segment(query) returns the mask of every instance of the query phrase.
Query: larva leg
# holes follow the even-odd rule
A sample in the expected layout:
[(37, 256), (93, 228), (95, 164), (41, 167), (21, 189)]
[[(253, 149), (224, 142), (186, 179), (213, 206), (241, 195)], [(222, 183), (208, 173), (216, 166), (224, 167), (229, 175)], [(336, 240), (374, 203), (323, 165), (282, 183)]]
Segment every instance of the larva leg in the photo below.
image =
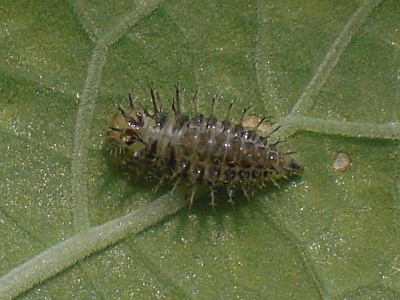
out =
[(171, 195), (172, 193), (173, 195), (175, 190), (179, 184), (181, 179), (179, 178), (174, 182), (173, 187), (171, 191)]
[(250, 200), (250, 198), (248, 193), (245, 187), (242, 187), (242, 192), (243, 190), (244, 195), (249, 202)]
[(210, 205), (211, 205), (214, 211), (215, 211), (216, 202), (215, 201), (215, 191), (213, 186), (211, 186), (210, 189), (211, 201)]
[(194, 202), (195, 190), (195, 186), (192, 186), (191, 196), (190, 197), (189, 210), (190, 210)]
[(153, 189), (153, 193), (157, 193), (157, 192), (159, 189), (163, 184), (166, 178), (168, 178), (168, 175), (162, 175), (159, 181), (155, 187)]
[(234, 186), (227, 186), (227, 190), (229, 199), (228, 202), (232, 204), (233, 205), (234, 205), (233, 196), (234, 196), (235, 188)]
[(270, 178), (270, 179), (276, 187), (280, 189), (281, 187), (280, 186), (274, 178)]

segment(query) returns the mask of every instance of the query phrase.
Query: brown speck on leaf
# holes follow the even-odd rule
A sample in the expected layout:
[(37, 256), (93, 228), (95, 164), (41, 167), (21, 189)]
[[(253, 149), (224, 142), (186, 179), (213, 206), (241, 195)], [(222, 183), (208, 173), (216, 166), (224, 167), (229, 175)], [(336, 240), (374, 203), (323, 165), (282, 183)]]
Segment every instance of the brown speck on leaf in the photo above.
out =
[(337, 156), (333, 163), (333, 167), (335, 171), (342, 171), (346, 170), (349, 166), (351, 162), (351, 160), (348, 154), (341, 152), (337, 154)]
[(181, 237), (180, 242), (185, 245), (189, 242), (189, 239), (185, 237)]

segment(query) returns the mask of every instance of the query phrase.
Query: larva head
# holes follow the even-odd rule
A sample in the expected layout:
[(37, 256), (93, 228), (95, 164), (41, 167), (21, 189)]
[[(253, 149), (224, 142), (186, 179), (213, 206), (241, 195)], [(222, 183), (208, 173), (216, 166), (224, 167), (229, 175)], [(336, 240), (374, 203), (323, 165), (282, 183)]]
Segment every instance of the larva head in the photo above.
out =
[(273, 173), (273, 178), (275, 179), (286, 178), (293, 175), (301, 175), (304, 169), (302, 166), (292, 159), (283, 154), (273, 145), (269, 145), (266, 149), (265, 146), (259, 146), (256, 151), (256, 160), (258, 163), (258, 168), (266, 168), (267, 171), (264, 176), (266, 180), (270, 179), (269, 172)]
[(133, 110), (128, 114), (124, 111), (118, 106), (120, 113), (115, 114), (112, 118), (109, 125), (109, 129), (107, 131), (107, 136), (111, 139), (110, 152), (116, 155), (119, 154), (124, 153), (126, 149), (132, 147), (136, 142), (141, 141), (139, 131), (144, 125), (144, 117), (142, 112), (140, 111)]
[(304, 167), (299, 164), (294, 160), (278, 153), (274, 153), (276, 154), (270, 156), (271, 163), (274, 165), (274, 169), (278, 171), (279, 174), (286, 178), (286, 177), (294, 175), (301, 175), (304, 170)]

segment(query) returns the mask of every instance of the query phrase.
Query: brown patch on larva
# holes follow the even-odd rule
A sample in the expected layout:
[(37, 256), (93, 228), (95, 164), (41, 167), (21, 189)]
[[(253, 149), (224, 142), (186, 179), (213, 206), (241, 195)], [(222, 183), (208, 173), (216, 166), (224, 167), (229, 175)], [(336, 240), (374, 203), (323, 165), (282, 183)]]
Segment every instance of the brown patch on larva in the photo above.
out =
[[(229, 120), (229, 114), (234, 102), (230, 104), (225, 118), (220, 120), (215, 117), (212, 112), (209, 117), (195, 111), (194, 116), (189, 116), (181, 112), (178, 84), (176, 87), (175, 98), (172, 102), (173, 114), (169, 114), (160, 108), (157, 102), (161, 99), (151, 86), (150, 88), (153, 110), (152, 114), (141, 105), (137, 106), (130, 97), (130, 108), (128, 112), (118, 106), (119, 113), (113, 116), (107, 132), (110, 142), (109, 151), (115, 162), (130, 170), (137, 170), (143, 167), (153, 174), (160, 177), (160, 182), (168, 181), (174, 186), (185, 184), (190, 190), (190, 199), (192, 205), (197, 186), (208, 185), (211, 195), (211, 205), (215, 206), (215, 188), (221, 186), (226, 187), (230, 203), (236, 189), (241, 188), (247, 196), (247, 191), (253, 192), (254, 188), (264, 187), (268, 181), (276, 185), (278, 180), (302, 173), (303, 167), (292, 159), (287, 157), (277, 149), (277, 143), (268, 143), (268, 136), (259, 135), (256, 130), (245, 128), (261, 126), (260, 119), (252, 126), (246, 126), (242, 123), (234, 123)], [(215, 99), (211, 102), (213, 109)]]
[(245, 116), (242, 123), (243, 127), (248, 128), (254, 128), (263, 133), (266, 133), (271, 128), (271, 124), (267, 122), (262, 120), (262, 118), (255, 116)]
[(341, 152), (337, 154), (337, 156), (333, 162), (333, 167), (335, 171), (343, 171), (347, 169), (350, 165), (351, 161), (350, 157), (348, 154)]

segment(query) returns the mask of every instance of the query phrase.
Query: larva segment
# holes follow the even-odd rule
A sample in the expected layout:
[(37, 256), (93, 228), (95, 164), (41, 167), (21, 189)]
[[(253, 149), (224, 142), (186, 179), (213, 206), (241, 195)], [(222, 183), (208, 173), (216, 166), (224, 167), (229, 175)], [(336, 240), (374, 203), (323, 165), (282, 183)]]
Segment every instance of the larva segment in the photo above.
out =
[(224, 185), (228, 192), (229, 202), (233, 202), (232, 198), (236, 189), (240, 188), (245, 192), (256, 187), (263, 187), (268, 182), (276, 183), (280, 179), (300, 174), (304, 168), (298, 163), (282, 154), (277, 148), (277, 144), (268, 144), (268, 137), (258, 135), (255, 129), (244, 128), (241, 122), (235, 124), (228, 119), (235, 100), (230, 103), (225, 119), (219, 120), (214, 116), (215, 96), (212, 101), (211, 116), (205, 116), (198, 113), (191, 117), (181, 112), (179, 87), (176, 85), (175, 99), (172, 104), (173, 114), (169, 115), (158, 106), (156, 100), (159, 100), (159, 96), (150, 85), (150, 91), (154, 113), (150, 113), (144, 109), (135, 109), (135, 104), (130, 96), (130, 109), (128, 113), (118, 106), (119, 113), (115, 114), (111, 120), (107, 134), (110, 140), (110, 153), (123, 165), (130, 169), (135, 168), (139, 165), (150, 166), (163, 178), (168, 178), (175, 187), (179, 183), (185, 184), (192, 189), (190, 198), (192, 204), (196, 187), (200, 185), (208, 185), (211, 191), (211, 205), (216, 205), (214, 189)]

